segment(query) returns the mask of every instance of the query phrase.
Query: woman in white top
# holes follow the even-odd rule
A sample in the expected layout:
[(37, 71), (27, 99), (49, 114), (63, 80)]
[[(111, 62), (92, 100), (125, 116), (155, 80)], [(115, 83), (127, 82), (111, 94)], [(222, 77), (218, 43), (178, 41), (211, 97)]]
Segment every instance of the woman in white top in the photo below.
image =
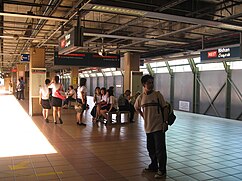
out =
[(76, 101), (76, 96), (77, 98), (76, 93), (76, 91), (75, 91), (73, 86), (71, 84), (68, 89), (67, 96), (68, 97), (64, 100), (63, 107), (64, 109), (68, 108), (68, 105), (70, 101)]
[(87, 97), (86, 97), (87, 95), (86, 80), (85, 78), (81, 78), (80, 81), (80, 85), (77, 90), (77, 102), (82, 104), (82, 110), (81, 112), (77, 112), (76, 118), (78, 119), (76, 121), (77, 125), (82, 125), (86, 126), (86, 122), (85, 124), (82, 119), (83, 119), (83, 113), (86, 109), (87, 105)]
[(93, 122), (97, 121), (96, 120), (97, 114), (97, 106), (101, 101), (101, 91), (100, 87), (96, 87), (95, 90), (95, 92), (93, 100), (95, 104), (93, 108), (92, 109), (91, 114), (93, 117)]
[(44, 85), (40, 88), (39, 95), (39, 104), (42, 106), (43, 110), (42, 112), (44, 120), (48, 123), (49, 123), (48, 117), (49, 111), (49, 109), (51, 109), (49, 98), (50, 93), (49, 90), (48, 86), (50, 85), (50, 80), (48, 79), (45, 80), (45, 85)]
[(102, 87), (101, 90), (101, 101), (97, 104), (96, 115), (96, 119), (95, 117), (94, 121), (99, 120), (99, 118), (101, 115), (100, 110), (107, 105), (107, 93), (106, 95), (107, 92), (105, 87)]
[(59, 77), (57, 76), (56, 75), (52, 81), (51, 86), (50, 84), (49, 88), (52, 88), (52, 101), (53, 111), (53, 115), (54, 123), (57, 124), (56, 113), (60, 122), (60, 124), (63, 124), (63, 122), (61, 118), (61, 111), (62, 103), (62, 99), (61, 99), (56, 96), (56, 92), (57, 90), (62, 91), (63, 91), (63, 87), (62, 84), (59, 83)]
[(106, 106), (102, 108), (101, 107), (100, 113), (106, 120), (107, 118), (107, 113), (112, 112), (118, 111), (117, 110), (117, 101), (113, 94), (113, 90), (112, 89), (108, 89), (107, 94), (108, 92), (107, 105), (108, 106)]

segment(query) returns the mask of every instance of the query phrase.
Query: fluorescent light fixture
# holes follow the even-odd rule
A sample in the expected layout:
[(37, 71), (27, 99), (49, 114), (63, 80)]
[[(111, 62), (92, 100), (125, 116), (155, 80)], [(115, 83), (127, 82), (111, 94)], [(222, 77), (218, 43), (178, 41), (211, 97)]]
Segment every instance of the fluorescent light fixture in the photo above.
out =
[(123, 8), (115, 7), (107, 6), (95, 5), (91, 8), (94, 10), (107, 12), (124, 14), (133, 15), (142, 16), (146, 13), (145, 12), (137, 10)]

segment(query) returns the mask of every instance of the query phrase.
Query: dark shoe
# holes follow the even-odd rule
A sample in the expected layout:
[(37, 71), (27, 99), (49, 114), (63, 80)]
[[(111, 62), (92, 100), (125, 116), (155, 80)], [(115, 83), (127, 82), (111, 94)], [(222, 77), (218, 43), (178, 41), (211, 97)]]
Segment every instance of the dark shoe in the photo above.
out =
[(63, 122), (61, 118), (59, 118), (60, 124), (63, 124)]
[(154, 178), (157, 179), (164, 178), (166, 175), (166, 171), (162, 171), (158, 170), (159, 171), (155, 174)]
[(78, 122), (75, 123), (78, 125), (80, 125), (80, 123)]
[(46, 123), (49, 123), (49, 121), (47, 117), (45, 120)]
[(150, 167), (146, 168), (142, 171), (145, 173), (150, 172), (157, 172), (158, 170), (159, 169), (149, 168)]
[(55, 124), (57, 124), (57, 121), (54, 121)]
[(86, 126), (86, 124), (81, 122), (80, 125), (81, 127), (81, 125)]

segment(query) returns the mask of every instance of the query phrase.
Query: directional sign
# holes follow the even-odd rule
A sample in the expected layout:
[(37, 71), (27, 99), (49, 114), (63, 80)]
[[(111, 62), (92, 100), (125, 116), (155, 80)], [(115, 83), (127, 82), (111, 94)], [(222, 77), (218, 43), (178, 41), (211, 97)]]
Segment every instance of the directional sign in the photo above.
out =
[(21, 54), (21, 62), (29, 62), (30, 60), (30, 55), (28, 54)]

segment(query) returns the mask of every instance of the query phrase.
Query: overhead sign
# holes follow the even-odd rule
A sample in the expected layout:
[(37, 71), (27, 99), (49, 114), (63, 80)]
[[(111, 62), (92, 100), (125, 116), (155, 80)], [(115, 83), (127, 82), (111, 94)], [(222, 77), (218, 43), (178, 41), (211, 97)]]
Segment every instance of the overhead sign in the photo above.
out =
[(30, 55), (28, 54), (21, 54), (21, 62), (29, 62), (30, 60)]
[(241, 50), (240, 46), (236, 46), (234, 47), (224, 47), (216, 49), (214, 49), (206, 51), (201, 51), (200, 53), (201, 61), (205, 61), (222, 60), (220, 61), (231, 59), (240, 59), (242, 54), (241, 55)]
[(108, 54), (104, 56), (100, 56), (99, 54), (95, 53), (73, 53), (65, 55), (61, 55), (57, 53), (59, 52), (55, 52), (54, 59), (54, 65), (76, 66), (91, 67), (96, 67), (115, 68), (119, 68), (120, 66), (120, 55), (114, 54)]
[(82, 46), (83, 42), (83, 34), (82, 27), (76, 28), (78, 27), (74, 27), (65, 34), (59, 38), (59, 53), (62, 54), (67, 54), (74, 51), (79, 47)]

